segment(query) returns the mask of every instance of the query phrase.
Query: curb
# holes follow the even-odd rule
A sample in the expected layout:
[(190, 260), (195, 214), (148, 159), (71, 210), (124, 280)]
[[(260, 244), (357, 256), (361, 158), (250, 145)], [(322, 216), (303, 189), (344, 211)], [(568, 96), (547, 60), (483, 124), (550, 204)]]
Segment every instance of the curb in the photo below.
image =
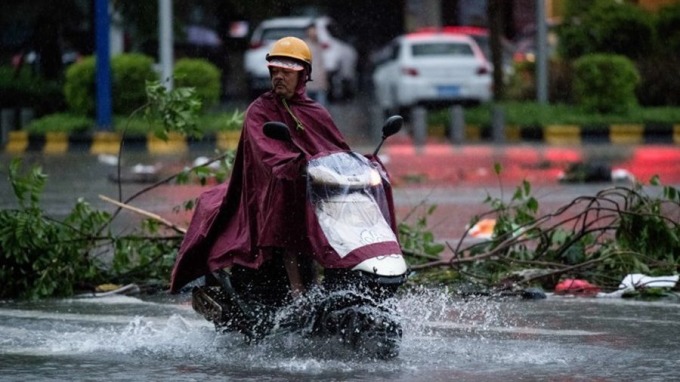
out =
[[(72, 151), (87, 151), (92, 154), (117, 154), (122, 142), (126, 148), (142, 149), (152, 154), (170, 154), (187, 152), (192, 145), (212, 145), (219, 150), (235, 149), (240, 132), (225, 132), (207, 136), (199, 140), (189, 139), (176, 133), (170, 133), (166, 142), (149, 133), (146, 137), (131, 137), (123, 139), (119, 133), (111, 132), (97, 132), (86, 135), (71, 135), (53, 132), (42, 135), (30, 135), (24, 131), (9, 131), (8, 140), (4, 147), (4, 152), (10, 154), (39, 151), (45, 154), (60, 154)], [(507, 125), (504, 132), (505, 141), (510, 143), (527, 142), (540, 142), (550, 145), (611, 144), (616, 145), (659, 144), (680, 144), (680, 124), (613, 124), (588, 126), (570, 125), (527, 126)], [(464, 134), (466, 142), (486, 142), (493, 143), (489, 127), (466, 125)], [(441, 136), (446, 136), (446, 129), (441, 126), (428, 126), (430, 131)]]
[[(625, 145), (636, 144), (680, 144), (680, 124), (652, 123), (648, 124), (622, 124), (600, 125), (562, 125), (528, 126), (506, 125), (503, 138), (507, 142), (536, 142), (554, 145), (605, 144)], [(466, 142), (493, 142), (492, 128), (488, 126), (465, 125), (464, 138)], [(440, 136), (446, 136), (446, 128), (441, 126), (430, 126), (429, 130), (438, 132)]]
[(8, 135), (8, 141), (4, 148), (4, 152), (8, 154), (20, 154), (26, 152), (41, 152), (45, 154), (61, 154), (69, 152), (88, 152), (93, 155), (106, 154), (117, 155), (122, 143), (126, 149), (143, 150), (157, 155), (183, 153), (189, 151), (192, 145), (211, 145), (220, 150), (235, 149), (241, 132), (235, 132), (238, 134), (220, 133), (205, 137), (199, 140), (190, 139), (177, 133), (170, 133), (167, 140), (163, 140), (152, 134), (142, 137), (127, 137), (123, 140), (122, 134), (112, 132), (97, 132), (86, 135), (69, 135), (65, 133), (49, 132), (44, 135), (31, 135), (24, 131), (11, 131)]

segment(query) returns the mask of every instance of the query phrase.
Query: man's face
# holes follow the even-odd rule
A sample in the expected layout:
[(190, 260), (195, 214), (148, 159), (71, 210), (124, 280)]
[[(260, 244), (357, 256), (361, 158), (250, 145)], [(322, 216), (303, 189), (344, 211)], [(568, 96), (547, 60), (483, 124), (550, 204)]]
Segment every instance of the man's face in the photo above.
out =
[(294, 95), (297, 85), (300, 72), (292, 70), (276, 67), (270, 67), (271, 80), (273, 91), (279, 96), (283, 98), (288, 99)]

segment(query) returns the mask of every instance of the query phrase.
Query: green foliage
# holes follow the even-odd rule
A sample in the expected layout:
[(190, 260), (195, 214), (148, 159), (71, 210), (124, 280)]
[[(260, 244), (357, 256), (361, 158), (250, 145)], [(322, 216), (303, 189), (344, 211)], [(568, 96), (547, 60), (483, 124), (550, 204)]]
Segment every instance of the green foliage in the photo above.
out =
[(179, 246), (181, 241), (181, 237), (174, 237), (170, 238), (159, 235), (158, 224), (152, 220), (145, 220), (142, 224), (140, 233), (115, 238), (113, 243), (114, 253), (110, 271), (111, 277), (121, 283), (132, 283), (141, 280), (167, 283), (167, 279), (172, 270)]
[(156, 80), (157, 75), (153, 68), (154, 62), (152, 58), (141, 54), (129, 53), (115, 56), (111, 58), (113, 109), (115, 114), (127, 114), (131, 113), (141, 105), (147, 101), (146, 82)]
[[(0, 278), (3, 282), (0, 298), (40, 298), (72, 295), (78, 289), (92, 289), (96, 284), (104, 282), (120, 283), (157, 281), (166, 285), (182, 236), (169, 236), (157, 220), (144, 220), (138, 229), (127, 230), (125, 235), (113, 235), (108, 228), (116, 215), (94, 210), (83, 200), (79, 199), (73, 209), (63, 221), (52, 220), (39, 206), (40, 196), (45, 184), (46, 177), (39, 168), (35, 168), (27, 175), (23, 176), (19, 173), (20, 159), (15, 159), (9, 167), (9, 179), (19, 206), (18, 210), (0, 210)], [(196, 120), (201, 104), (192, 88), (178, 88), (169, 92), (156, 81), (147, 83), (146, 88), (149, 94), (149, 101), (136, 110), (145, 112), (148, 118), (158, 121), (161, 136), (171, 131), (187, 134), (197, 134)], [(229, 151), (212, 160), (221, 164), (219, 169), (207, 168), (208, 163), (180, 173), (174, 176), (178, 182), (189, 179), (190, 174), (195, 174), (203, 182), (211, 176), (223, 182), (231, 166), (234, 152)], [(230, 118), (242, 124), (242, 113), (235, 112)], [(128, 203), (137, 196), (152, 189), (152, 186), (137, 193), (123, 202)], [(193, 208), (193, 200), (184, 204), (185, 209)], [(160, 182), (171, 181), (172, 177)]]
[[(669, 186), (662, 186), (662, 199), (650, 199), (636, 193), (631, 194), (628, 199), (628, 211), (621, 217), (621, 221), (616, 231), (617, 244), (622, 251), (642, 254), (646, 264), (650, 264), (659, 275), (676, 273), (677, 265), (680, 260), (680, 225), (674, 220), (664, 216), (664, 207), (669, 204), (680, 204), (680, 194), (677, 189)], [(652, 184), (659, 187), (658, 179), (652, 179)]]
[[(502, 197), (487, 197), (484, 202), (490, 206), (490, 211), (471, 219), (470, 228), (483, 217), (494, 217), (495, 225), (491, 239), (470, 244), (460, 243), (458, 247), (449, 247), (453, 252), (449, 263), (441, 261), (441, 254), (437, 252), (435, 258), (423, 256), (419, 252), (404, 250), (409, 262), (419, 276), (419, 280), (437, 281), (443, 283), (467, 281), (479, 285), (486, 285), (486, 289), (501, 289), (538, 284), (546, 289), (551, 289), (563, 278), (583, 278), (603, 288), (616, 289), (624, 275), (631, 273), (642, 273), (652, 275), (676, 274), (680, 250), (680, 225), (675, 218), (680, 211), (680, 190), (669, 186), (662, 186), (655, 177), (650, 183), (653, 193), (648, 195), (641, 184), (635, 184), (631, 187), (618, 186), (602, 190), (593, 196), (582, 196), (563, 206), (547, 213), (541, 213), (538, 201), (532, 194), (531, 185), (525, 181), (517, 188), (508, 202)], [(414, 228), (404, 225), (399, 227), (406, 232), (417, 231), (419, 236), (431, 241), (425, 221), (420, 219)], [(495, 172), (500, 175), (501, 167), (496, 165)]]
[(194, 137), (202, 137), (202, 132), (197, 124), (197, 119), (202, 107), (201, 101), (197, 95), (194, 88), (177, 87), (170, 91), (158, 81), (153, 81), (146, 84), (146, 89), (148, 102), (145, 106), (145, 115), (151, 120), (156, 120), (161, 122), (163, 128), (155, 131), (156, 135), (162, 138), (166, 138), (169, 131), (176, 131)]
[(73, 113), (85, 116), (91, 116), (94, 114), (96, 97), (95, 80), (96, 65), (94, 56), (90, 56), (84, 58), (80, 61), (69, 66), (66, 71), (66, 77), (64, 87), (65, 98), (69, 108)]
[(32, 121), (27, 127), (26, 130), (33, 134), (43, 134), (47, 132), (82, 133), (86, 132), (94, 126), (94, 121), (87, 117), (66, 113), (55, 113)]
[(657, 34), (663, 39), (663, 44), (660, 44), (660, 55), (666, 57), (673, 57), (676, 59), (680, 59), (680, 4), (674, 4), (661, 8), (658, 14), (656, 25)]
[(236, 131), (240, 131), (242, 129), (245, 112), (236, 109), (231, 113), (219, 113), (207, 115), (201, 119), (201, 125), (204, 132)]
[[(157, 76), (153, 69), (153, 58), (139, 54), (121, 54), (111, 58), (112, 86), (112, 102), (114, 114), (127, 114), (132, 112), (146, 101), (146, 93), (145, 82), (151, 80), (155, 80)], [(68, 106), (73, 113), (88, 116), (93, 116), (95, 111), (96, 91), (95, 84), (96, 60), (94, 55), (83, 59), (79, 62), (73, 64), (67, 69), (64, 92)]]
[(113, 127), (115, 131), (126, 134), (124, 136), (146, 137), (147, 133), (152, 133), (156, 131), (161, 131), (164, 129), (160, 121), (148, 118), (144, 116), (130, 116), (126, 117), (122, 116), (115, 116), (113, 122)]
[[(84, 133), (92, 131), (95, 125), (94, 119), (69, 113), (55, 113), (33, 120), (26, 129), (32, 134), (43, 134), (47, 132)], [(197, 115), (195, 125), (199, 127), (202, 134), (208, 134), (226, 131), (240, 131), (242, 126), (244, 113), (236, 109), (232, 112), (225, 112)], [(128, 136), (144, 136), (148, 133), (165, 130), (161, 120), (153, 117), (149, 118), (143, 116), (133, 117), (114, 116), (113, 126), (116, 131), (123, 132)]]
[[(636, 108), (629, 110), (626, 114), (616, 113), (601, 114), (597, 112), (587, 111), (580, 107), (563, 104), (540, 104), (533, 102), (506, 102), (495, 105), (502, 107), (507, 125), (526, 126), (541, 126), (565, 124), (571, 124), (587, 126), (604, 126), (617, 123), (655, 123), (674, 124), (680, 122), (680, 108), (674, 107), (658, 107)], [(482, 126), (491, 126), (492, 105), (481, 105), (476, 107), (465, 109), (465, 120), (467, 124)], [(450, 109), (439, 109), (428, 113), (428, 124), (441, 124), (448, 126), (450, 122)]]
[(431, 260), (436, 259), (439, 254), (442, 253), (445, 247), (444, 244), (436, 242), (433, 234), (428, 228), (427, 217), (435, 211), (436, 206), (430, 206), (426, 211), (424, 215), (417, 219), (413, 225), (407, 223), (406, 221), (399, 223), (398, 228), (400, 244), (404, 250), (417, 255), (412, 258), (413, 263), (422, 262), (428, 259)]
[(602, 54), (585, 55), (574, 62), (574, 91), (578, 103), (587, 111), (603, 113), (626, 113), (638, 105), (635, 95), (635, 89), (640, 80), (639, 74), (633, 63), (623, 56)]
[(659, 9), (656, 25), (656, 30), (661, 42), (658, 46), (656, 54), (638, 58), (636, 62), (641, 78), (641, 83), (637, 90), (637, 96), (641, 105), (649, 106), (654, 105), (680, 105), (680, 77), (677, 73), (680, 66), (680, 4), (675, 4)]
[(174, 69), (175, 87), (183, 87), (194, 88), (203, 105), (204, 110), (213, 106), (219, 101), (220, 91), (220, 78), (221, 74), (218, 68), (207, 60), (183, 58), (178, 60), (175, 64)]
[(88, 255), (88, 249), (97, 242), (94, 235), (106, 220), (108, 214), (91, 210), (87, 203), (81, 200), (63, 223), (57, 222), (44, 215), (39, 207), (40, 195), (44, 186), (46, 177), (39, 168), (34, 168), (29, 174), (22, 176), (19, 172), (20, 160), (14, 159), (9, 168), (9, 181), (12, 186), (20, 208), (16, 210), (0, 210), (0, 280), (3, 280), (3, 287), (0, 291), (0, 298), (39, 298), (51, 296), (67, 296), (73, 294), (76, 284), (96, 281), (97, 265)]
[(563, 23), (558, 30), (560, 43), (559, 47), (562, 56), (568, 59), (575, 59), (586, 54), (601, 53), (609, 53), (622, 55), (632, 58), (639, 58), (653, 53), (656, 47), (656, 36), (653, 21), (650, 15), (640, 8), (629, 3), (612, 0), (596, 0), (580, 6), (572, 6)]

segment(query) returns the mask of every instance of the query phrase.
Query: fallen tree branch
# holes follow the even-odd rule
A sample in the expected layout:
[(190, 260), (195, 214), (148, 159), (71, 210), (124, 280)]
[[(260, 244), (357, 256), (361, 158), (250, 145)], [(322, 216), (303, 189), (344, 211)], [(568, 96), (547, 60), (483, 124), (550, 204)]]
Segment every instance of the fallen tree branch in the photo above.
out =
[(121, 208), (123, 208), (152, 219), (174, 230), (179, 233), (186, 234), (186, 228), (180, 227), (156, 214), (119, 202), (106, 196), (100, 194), (99, 198), (103, 200), (113, 204)]

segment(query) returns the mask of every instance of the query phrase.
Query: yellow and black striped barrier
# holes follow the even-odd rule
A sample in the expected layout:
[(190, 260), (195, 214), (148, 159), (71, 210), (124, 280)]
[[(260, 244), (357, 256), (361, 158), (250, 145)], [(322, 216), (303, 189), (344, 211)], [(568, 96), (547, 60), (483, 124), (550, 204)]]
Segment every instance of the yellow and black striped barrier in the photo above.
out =
[(114, 155), (118, 154), (122, 144), (125, 149), (134, 150), (144, 150), (152, 154), (174, 154), (187, 152), (192, 145), (212, 145), (221, 150), (232, 149), (236, 148), (240, 134), (240, 132), (221, 132), (211, 136), (206, 136), (201, 141), (196, 141), (176, 133), (170, 133), (165, 140), (150, 134), (144, 137), (126, 137), (124, 140), (121, 134), (113, 132), (97, 132), (90, 135), (69, 135), (65, 133), (50, 132), (43, 135), (30, 135), (24, 131), (11, 131), (8, 135), (8, 141), (4, 144), (3, 151), (8, 154), (20, 154), (26, 152), (41, 152), (45, 154), (61, 154), (69, 152), (87, 152), (94, 155), (103, 154), (109, 154)]
[[(225, 132), (205, 137), (199, 141), (193, 141), (181, 135), (170, 133), (167, 140), (162, 140), (151, 134), (144, 137), (126, 137), (124, 141), (120, 133), (110, 132), (98, 132), (88, 135), (69, 135), (65, 133), (47, 133), (43, 135), (30, 135), (24, 131), (10, 131), (3, 149), (6, 154), (18, 154), (30, 151), (39, 151), (45, 154), (59, 154), (71, 151), (88, 152), (92, 154), (117, 154), (122, 144), (127, 148), (137, 150), (143, 149), (152, 154), (170, 154), (187, 152), (194, 145), (212, 145), (219, 150), (235, 149), (240, 132)], [(572, 125), (524, 126), (507, 125), (504, 130), (506, 142), (532, 142), (550, 145), (609, 144), (620, 145), (659, 144), (680, 144), (680, 123), (678, 124), (621, 124), (585, 126)], [(478, 142), (491, 141), (490, 126), (465, 125), (465, 142)], [(447, 130), (441, 126), (435, 127), (429, 126), (430, 130), (445, 135)]]
[[(594, 125), (590, 126), (570, 125), (525, 126), (505, 125), (504, 130), (505, 142), (511, 143), (522, 142), (533, 142), (551, 145), (609, 144), (620, 145), (653, 144), (680, 144), (680, 124), (614, 124), (610, 125)], [(477, 142), (492, 141), (491, 126), (466, 125), (464, 133), (465, 142)], [(446, 129), (441, 126), (429, 129), (442, 135), (446, 135)]]

